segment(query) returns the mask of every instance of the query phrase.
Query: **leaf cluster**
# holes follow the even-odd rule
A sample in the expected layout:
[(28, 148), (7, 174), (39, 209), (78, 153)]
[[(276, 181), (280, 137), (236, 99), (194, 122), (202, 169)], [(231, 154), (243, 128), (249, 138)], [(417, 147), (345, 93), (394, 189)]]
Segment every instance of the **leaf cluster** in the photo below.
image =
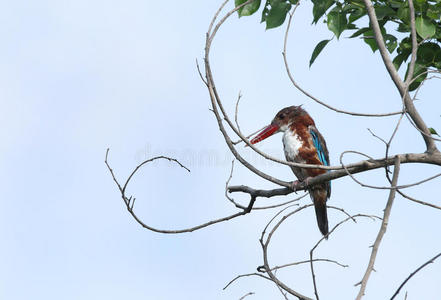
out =
[[(310, 61), (310, 67), (321, 52), (334, 36), (339, 39), (343, 32), (351, 32), (350, 38), (359, 38), (375, 52), (378, 47), (370, 24), (361, 25), (367, 15), (363, 0), (311, 0), (313, 4), (313, 24), (317, 24), (321, 20), (327, 24), (328, 29), (333, 33), (333, 37), (319, 42), (313, 51)], [(431, 68), (441, 70), (441, 0), (414, 0), (415, 14), (415, 24), (417, 35), (417, 41), (419, 45), (414, 73), (416, 78), (410, 86), (411, 91), (416, 89), (427, 76), (427, 71)], [(412, 48), (411, 41), (410, 12), (408, 0), (374, 0), (372, 1), (385, 43), (388, 51), (394, 55), (393, 63), (398, 70), (404, 62), (408, 61)], [(266, 0), (262, 12), (261, 22), (266, 23), (266, 29), (276, 28), (283, 24), (292, 6), (297, 4), (299, 0)], [(252, 15), (259, 10), (262, 0), (255, 0), (238, 10), (239, 17)], [(236, 7), (242, 4), (248, 0), (235, 0)]]

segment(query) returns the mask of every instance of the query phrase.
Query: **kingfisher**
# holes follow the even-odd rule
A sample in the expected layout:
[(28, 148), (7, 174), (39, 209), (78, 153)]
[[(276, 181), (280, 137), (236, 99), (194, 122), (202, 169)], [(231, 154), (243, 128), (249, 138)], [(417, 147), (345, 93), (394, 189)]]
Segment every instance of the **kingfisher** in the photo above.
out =
[[(299, 163), (329, 166), (330, 163), (328, 150), (324, 139), (322, 135), (317, 129), (313, 120), (307, 112), (301, 106), (291, 106), (284, 108), (277, 113), (271, 124), (264, 128), (256, 137), (251, 140), (251, 144), (255, 144), (279, 132), (283, 132), (283, 143), (285, 156), (287, 161)], [(316, 217), (319, 229), (323, 235), (327, 237), (328, 231), (328, 225), (326, 201), (330, 198), (331, 192), (331, 184), (329, 181), (308, 187), (308, 191), (313, 202), (315, 209)], [(306, 181), (307, 185), (309, 179), (327, 172), (325, 169), (302, 168), (291, 166), (292, 171), (299, 180), (293, 181), (293, 190), (300, 182)]]

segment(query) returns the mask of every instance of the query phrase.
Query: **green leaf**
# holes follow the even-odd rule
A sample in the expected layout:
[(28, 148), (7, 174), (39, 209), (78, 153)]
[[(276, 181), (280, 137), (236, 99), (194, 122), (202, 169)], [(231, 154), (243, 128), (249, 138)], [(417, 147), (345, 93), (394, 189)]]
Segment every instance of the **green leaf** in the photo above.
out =
[(438, 135), (439, 137), (439, 135), (434, 128), (430, 127), (431, 128), (428, 128), (430, 133), (436, 135)]
[(401, 7), (402, 3), (402, 1), (390, 0), (388, 2), (388, 3), (391, 8), (397, 9)]
[(381, 20), (385, 18), (386, 16), (395, 15), (395, 11), (391, 8), (387, 6), (376, 6), (375, 9), (376, 15), (378, 20)]
[(349, 15), (349, 23), (351, 23), (357, 20), (363, 16), (366, 15), (366, 11), (362, 8), (359, 8), (353, 12)]
[(411, 39), (408, 37), (404, 38), (400, 43), (400, 44), (399, 48), (403, 50), (409, 50), (409, 52), (410, 52), (412, 48)]
[(330, 40), (331, 39), (325, 39), (327, 40), (323, 40), (317, 44), (313, 51), (309, 64), (309, 67), (311, 67), (311, 66), (314, 62), (317, 57), (321, 52)]
[(441, 12), (439, 4), (437, 8), (437, 6), (431, 6), (427, 9), (426, 14), (428, 18), (435, 19), (439, 19), (441, 15)]
[(428, 7), (428, 1), (426, 0), (416, 0), (415, 2), (414, 0), (415, 10), (416, 11), (420, 11), (418, 12), (426, 11)]
[(403, 23), (399, 23), (399, 25), (397, 29), (398, 32), (407, 33), (411, 31), (409, 30), (411, 30), (409, 25)]
[(350, 36), (349, 38), (353, 38), (358, 36), (370, 30), (370, 28), (366, 27), (364, 28), (362, 28), (357, 31)]
[(313, 22), (311, 23), (317, 23), (318, 21), (335, 2), (334, 0), (312, 0), (314, 6), (313, 7)]
[(368, 31), (364, 32), (363, 37), (364, 35), (364, 42), (368, 44), (371, 48), (374, 53), (377, 49), (378, 51), (378, 46), (376, 40), (375, 40), (373, 31), (370, 28)]
[(338, 39), (341, 34), (346, 28), (347, 22), (345, 13), (334, 11), (329, 12), (327, 18), (327, 23), (329, 30), (330, 30), (336, 35), (337, 39)]
[[(238, 10), (238, 13), (239, 17), (245, 16), (249, 16), (253, 14), (259, 9), (261, 2), (261, 0), (255, 0), (250, 3), (242, 7)], [(246, 2), (248, 0), (235, 0), (235, 7), (236, 7)]]
[(417, 58), (417, 62), (426, 66), (432, 66), (436, 67), (440, 62), (441, 64), (441, 49), (439, 45), (435, 43), (431, 42), (427, 42), (422, 44), (418, 47)]
[(261, 24), (262, 23), (266, 21), (266, 18), (269, 12), (268, 4), (266, 4), (262, 12)]
[(421, 16), (416, 18), (415, 24), (416, 30), (418, 34), (421, 38), (426, 39), (430, 38), (435, 35), (436, 31), (436, 26), (428, 19)]
[(283, 0), (272, 0), (270, 1), (271, 7), (266, 17), (266, 29), (269, 29), (277, 27), (283, 24), (286, 18), (286, 16), (291, 7), (291, 3), (287, 3)]
[(407, 4), (408, 3), (404, 3), (398, 10), (397, 14), (398, 18), (404, 22), (405, 24), (409, 24), (410, 14), (410, 10)]
[[(409, 91), (412, 91), (418, 88), (419, 85), (424, 81), (427, 76), (427, 69), (425, 66), (418, 63), (416, 63), (415, 66), (413, 78), (414, 79), (412, 83), (409, 87)], [(409, 69), (409, 63), (406, 71), (405, 78), (407, 78)]]
[[(261, 2), (261, 0), (255, 0), (250, 3), (242, 7), (238, 10), (238, 13), (239, 17), (245, 16), (249, 16), (253, 14), (259, 9)], [(235, 5), (236, 7), (246, 2), (248, 0), (235, 0)]]
[(384, 34), (383, 37), (385, 41), (386, 47), (391, 54), (395, 49), (397, 46), (397, 38), (394, 36), (390, 34)]
[(398, 70), (404, 61), (406, 61), (408, 57), (410, 54), (410, 52), (406, 52), (408, 53), (403, 53), (399, 54), (393, 59), (393, 63), (396, 69)]

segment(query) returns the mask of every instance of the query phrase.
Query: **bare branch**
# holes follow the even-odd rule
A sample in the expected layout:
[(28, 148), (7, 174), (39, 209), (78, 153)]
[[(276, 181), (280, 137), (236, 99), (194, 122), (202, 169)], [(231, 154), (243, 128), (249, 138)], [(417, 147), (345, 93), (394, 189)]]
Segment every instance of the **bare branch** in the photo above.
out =
[[(428, 265), (432, 263), (438, 258), (441, 256), (441, 253), (439, 253), (419, 267), (407, 277), (399, 287), (391, 298), (390, 300), (393, 300), (399, 293), (401, 289), (415, 274)], [(406, 296), (407, 298), (407, 294), (406, 292)]]
[(121, 196), (125, 204), (128, 211), (137, 222), (143, 227), (149, 230), (160, 233), (169, 234), (176, 234), (190, 232), (201, 229), (208, 226), (233, 219), (240, 216), (250, 213), (256, 200), (256, 196), (251, 196), (249, 203), (247, 207), (243, 207), (242, 211), (222, 218), (217, 219), (192, 227), (183, 229), (175, 230), (168, 230), (158, 229), (153, 227), (146, 224), (137, 216), (133, 210), (133, 205), (136, 198), (129, 197), (126, 196), (125, 191), (130, 181), (136, 173), (140, 168), (148, 163), (158, 159), (165, 159), (173, 162), (177, 164), (188, 171), (191, 171), (183, 165), (176, 159), (163, 156), (160, 156), (149, 159), (139, 164), (129, 176), (124, 185), (124, 187), (121, 186), (108, 162), (109, 149), (107, 149), (105, 159), (105, 163), (114, 181), (120, 190)]
[[(395, 199), (396, 189), (391, 189), (389, 193), (389, 197), (384, 211), (382, 223), (373, 247), (367, 268), (362, 280), (359, 292), (356, 299), (359, 300), (364, 296), (366, 287), (371, 273), (373, 269), (379, 247), (388, 225), (389, 218), (391, 211), (394, 199)], [(396, 156), (391, 186), (397, 186), (399, 172), (400, 170), (400, 157)]]
[(228, 2), (229, 2), (229, 0), (225, 0), (222, 4), (218, 9), (213, 17), (211, 21), (207, 32), (207, 36), (209, 36), (210, 35), (214, 24), (216, 20), (220, 13)]
[[(308, 186), (347, 176), (350, 174), (354, 174), (387, 166), (394, 164), (395, 157), (389, 157), (386, 159), (372, 159), (361, 161), (357, 163), (345, 165), (343, 170), (338, 170), (326, 173), (312, 178), (308, 181), (309, 185), (306, 185), (306, 182), (302, 182), (297, 186), (297, 190), (305, 190)], [(272, 189), (273, 190), (266, 190), (254, 189), (247, 186), (242, 185), (238, 186), (229, 186), (227, 190), (231, 193), (238, 192), (242, 192), (259, 197), (266, 197), (266, 198), (285, 195), (292, 193), (291, 184), (289, 187)], [(399, 154), (401, 164), (408, 163), (418, 163), (416, 162), (441, 165), (441, 155), (435, 153), (431, 154), (428, 153), (416, 154), (407, 153), (409, 154)], [(430, 178), (423, 180), (423, 182), (432, 179), (433, 176)]]

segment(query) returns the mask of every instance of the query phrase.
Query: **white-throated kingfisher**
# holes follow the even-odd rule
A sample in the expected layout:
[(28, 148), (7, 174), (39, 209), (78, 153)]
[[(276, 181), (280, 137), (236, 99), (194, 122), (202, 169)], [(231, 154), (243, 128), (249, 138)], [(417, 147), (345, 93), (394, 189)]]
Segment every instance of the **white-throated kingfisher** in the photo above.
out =
[[(280, 110), (270, 124), (265, 128), (254, 138), (250, 142), (253, 144), (257, 143), (278, 132), (283, 132), (283, 139), (284, 151), (287, 161), (307, 164), (311, 164), (329, 166), (330, 162), (326, 143), (323, 137), (317, 129), (313, 120), (306, 111), (299, 106), (291, 106)], [(331, 182), (326, 182), (307, 187), (311, 198), (314, 204), (318, 226), (322, 234), (326, 236), (328, 233), (328, 225), (326, 201), (330, 197), (331, 191)], [(291, 166), (292, 170), (300, 182), (306, 180), (306, 184), (309, 178), (328, 172), (324, 169), (302, 168)], [(298, 182), (294, 182), (292, 187), (295, 187)]]

